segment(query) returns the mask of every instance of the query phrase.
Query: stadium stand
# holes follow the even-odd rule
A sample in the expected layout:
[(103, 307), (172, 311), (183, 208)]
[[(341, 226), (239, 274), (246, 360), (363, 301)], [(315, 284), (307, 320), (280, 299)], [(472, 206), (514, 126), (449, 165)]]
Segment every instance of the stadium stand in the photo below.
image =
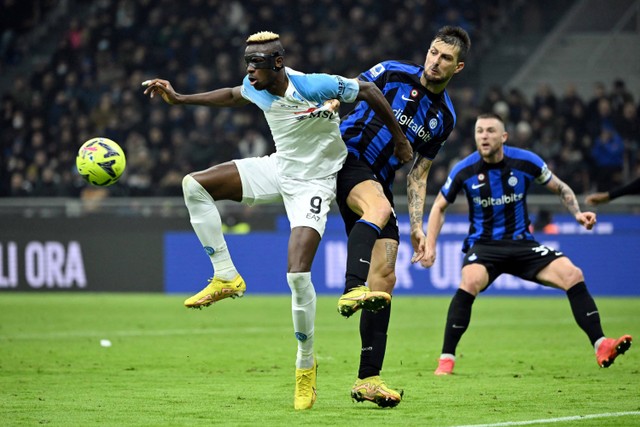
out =
[[(564, 76), (563, 85), (558, 87), (555, 75), (536, 74), (536, 86), (484, 85), (481, 78), (483, 58), (496, 46), (502, 46), (501, 33), (512, 32), (525, 13), (545, 23), (545, 8), (532, 9), (531, 2), (495, 0), (480, 3), (468, 0), (415, 0), (273, 1), (163, 0), (103, 0), (91, 2), (68, 0), (26, 1), (6, 0), (1, 5), (0, 64), (0, 146), (0, 197), (57, 197), (180, 196), (183, 174), (234, 158), (267, 154), (273, 149), (269, 131), (257, 108), (215, 111), (201, 107), (171, 108), (161, 102), (151, 102), (142, 95), (141, 82), (155, 75), (170, 79), (178, 91), (186, 93), (239, 84), (245, 71), (241, 56), (246, 35), (266, 28), (280, 33), (287, 48), (287, 66), (307, 72), (326, 72), (353, 76), (384, 59), (404, 59), (422, 63), (427, 36), (444, 24), (462, 25), (471, 33), (473, 44), (466, 77), (453, 82), (450, 90), (458, 115), (458, 124), (432, 172), (428, 191), (435, 193), (444, 180), (450, 164), (473, 150), (472, 122), (478, 111), (495, 111), (506, 119), (513, 143), (531, 148), (547, 159), (551, 168), (581, 194), (619, 184), (640, 174), (638, 150), (640, 142), (639, 87), (628, 87), (625, 74), (606, 81), (592, 78), (593, 93), (584, 96), (571, 81), (577, 71)], [(89, 189), (75, 172), (75, 155), (82, 142), (98, 134), (119, 142), (127, 152), (128, 168), (120, 184), (106, 189)], [(538, 35), (545, 29), (532, 21), (519, 29)], [(404, 173), (398, 173), (397, 193), (405, 192)], [(579, 2), (561, 1), (564, 13)], [(623, 30), (639, 32), (626, 21)]]

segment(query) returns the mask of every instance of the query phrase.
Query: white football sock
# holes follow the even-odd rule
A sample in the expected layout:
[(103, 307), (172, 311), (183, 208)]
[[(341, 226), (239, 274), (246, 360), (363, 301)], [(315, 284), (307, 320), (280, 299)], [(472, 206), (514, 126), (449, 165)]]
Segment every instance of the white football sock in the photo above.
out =
[(211, 195), (192, 176), (186, 175), (182, 182), (185, 203), (189, 211), (191, 224), (205, 251), (209, 255), (214, 271), (214, 276), (223, 280), (229, 281), (233, 279), (238, 273), (231, 259), (222, 231), (222, 224), (219, 212)]
[(597, 340), (594, 344), (594, 350), (597, 354), (598, 349), (600, 345), (606, 338), (607, 337), (601, 337), (601, 338)]
[(311, 281), (311, 272), (304, 272), (302, 273), (287, 273), (287, 281), (292, 293), (292, 312), (295, 336), (298, 341), (298, 348), (296, 360), (296, 368), (308, 369), (313, 367), (314, 353), (313, 354), (314, 331), (314, 326), (316, 310), (316, 295), (314, 287)]

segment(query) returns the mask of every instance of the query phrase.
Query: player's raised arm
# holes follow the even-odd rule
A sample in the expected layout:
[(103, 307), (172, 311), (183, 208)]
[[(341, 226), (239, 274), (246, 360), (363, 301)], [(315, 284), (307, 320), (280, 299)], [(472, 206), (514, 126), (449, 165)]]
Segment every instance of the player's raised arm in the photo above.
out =
[(172, 105), (184, 104), (209, 106), (218, 107), (236, 107), (245, 105), (251, 102), (241, 96), (241, 86), (230, 88), (224, 88), (218, 89), (208, 92), (186, 95), (176, 92), (169, 81), (161, 79), (155, 78), (142, 83), (146, 88), (143, 94), (148, 95), (152, 98), (156, 95), (160, 95), (164, 101)]
[(558, 194), (563, 204), (575, 218), (577, 222), (583, 226), (588, 230), (592, 229), (596, 222), (596, 214), (592, 212), (582, 212), (575, 194), (571, 188), (554, 174), (546, 185), (546, 187), (552, 192)]
[(381, 91), (374, 83), (358, 80), (360, 88), (357, 99), (366, 101), (379, 116), (392, 134), (395, 145), (394, 154), (398, 157), (401, 162), (406, 163), (410, 161), (413, 157), (413, 151), (410, 143), (407, 139), (395, 117), (391, 108)]

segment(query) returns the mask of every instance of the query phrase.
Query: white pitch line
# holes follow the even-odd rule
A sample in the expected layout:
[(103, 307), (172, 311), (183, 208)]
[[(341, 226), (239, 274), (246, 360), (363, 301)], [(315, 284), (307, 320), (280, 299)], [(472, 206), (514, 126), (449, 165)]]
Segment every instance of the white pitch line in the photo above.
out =
[(518, 426), (548, 423), (558, 423), (570, 421), (579, 421), (589, 419), (617, 417), (632, 416), (640, 416), (640, 411), (630, 411), (628, 412), (619, 412), (596, 414), (571, 416), (565, 417), (542, 419), (523, 421), (504, 422), (488, 424), (478, 424), (454, 426), (455, 427), (495, 427)]

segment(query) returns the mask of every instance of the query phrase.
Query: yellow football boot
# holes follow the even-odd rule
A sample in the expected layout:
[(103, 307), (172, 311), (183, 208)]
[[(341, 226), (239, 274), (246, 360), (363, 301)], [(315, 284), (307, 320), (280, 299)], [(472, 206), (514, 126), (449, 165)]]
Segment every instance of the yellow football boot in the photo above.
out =
[(385, 292), (379, 291), (371, 291), (368, 287), (363, 285), (352, 289), (352, 290), (341, 296), (338, 302), (338, 312), (343, 316), (348, 318), (359, 310), (362, 309), (374, 312), (380, 311), (388, 306), (391, 300), (391, 295)]
[(188, 308), (199, 308), (206, 307), (216, 302), (226, 298), (233, 298), (242, 297), (247, 288), (243, 278), (238, 274), (232, 281), (226, 281), (216, 278), (211, 278), (205, 288), (193, 296), (184, 301), (184, 305)]
[(351, 397), (358, 402), (369, 401), (374, 403), (381, 407), (395, 407), (401, 402), (403, 394), (403, 389), (398, 392), (388, 387), (384, 381), (378, 376), (372, 376), (364, 379), (358, 379), (355, 383), (351, 391)]
[(311, 409), (317, 398), (317, 363), (314, 357), (314, 362), (313, 367), (306, 369), (296, 369), (296, 381), (294, 395), (294, 408), (297, 410)]

